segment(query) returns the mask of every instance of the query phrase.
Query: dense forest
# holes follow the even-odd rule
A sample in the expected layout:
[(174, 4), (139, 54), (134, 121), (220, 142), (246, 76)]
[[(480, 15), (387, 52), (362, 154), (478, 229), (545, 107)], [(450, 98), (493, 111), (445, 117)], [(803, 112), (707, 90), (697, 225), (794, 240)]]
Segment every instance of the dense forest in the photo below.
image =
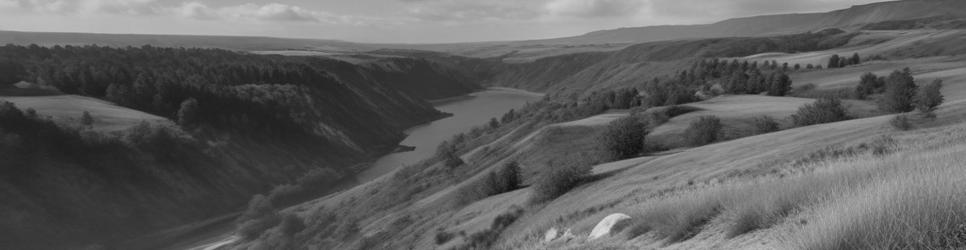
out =
[[(481, 88), (459, 69), (414, 58), (373, 59), (367, 63), (355, 63), (319, 57), (292, 57), (249, 54), (225, 50), (144, 47), (52, 46), (0, 46), (0, 89), (22, 81), (70, 94), (99, 98), (121, 106), (170, 119), (176, 127), (146, 122), (131, 129), (107, 134), (81, 126), (56, 122), (41, 111), (21, 109), (9, 103), (3, 104), (0, 124), (1, 184), (0, 199), (5, 200), (0, 219), (0, 232), (12, 236), (21, 245), (47, 249), (69, 244), (108, 242), (241, 209), (252, 194), (269, 190), (275, 185), (296, 181), (303, 173), (312, 172), (315, 179), (327, 179), (332, 182), (311, 190), (321, 194), (336, 184), (332, 180), (351, 175), (354, 166), (394, 149), (406, 128), (445, 116), (425, 100), (465, 94)], [(90, 115), (86, 113), (79, 121), (90, 123)]]

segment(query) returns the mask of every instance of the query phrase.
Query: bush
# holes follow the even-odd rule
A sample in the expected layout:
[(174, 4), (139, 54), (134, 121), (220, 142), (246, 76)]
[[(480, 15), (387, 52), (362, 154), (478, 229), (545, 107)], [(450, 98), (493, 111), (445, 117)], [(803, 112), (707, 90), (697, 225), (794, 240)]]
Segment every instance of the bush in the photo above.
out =
[(577, 186), (590, 174), (592, 165), (585, 162), (587, 157), (576, 157), (577, 159), (570, 160), (568, 165), (557, 164), (553, 162), (548, 163), (543, 173), (537, 179), (533, 186), (533, 193), (531, 199), (532, 202), (542, 202), (554, 199), (568, 192)]
[(835, 98), (822, 98), (814, 103), (803, 106), (792, 117), (795, 125), (800, 126), (804, 126), (842, 121), (848, 119), (845, 110), (842, 106), (840, 100)]
[(88, 127), (93, 125), (95, 121), (91, 114), (87, 111), (84, 111), (80, 119), (81, 124)]
[(248, 207), (237, 220), (239, 234), (246, 239), (255, 239), (266, 230), (275, 226), (281, 221), (275, 208), (268, 197), (259, 194), (254, 196), (249, 202)]
[(446, 243), (452, 240), (455, 236), (454, 234), (444, 231), (440, 229), (441, 230), (438, 230), (435, 236), (435, 242), (437, 245), (441, 245)]
[(702, 116), (690, 124), (684, 135), (688, 145), (695, 146), (701, 146), (715, 142), (717, 140), (722, 129), (722, 125), (719, 118), (712, 116)]
[(445, 142), (440, 144), (437, 150), (437, 157), (443, 162), (445, 166), (452, 169), (460, 166), (464, 164), (464, 162), (459, 156), (457, 150), (456, 145), (452, 143), (443, 141)]
[(280, 226), (280, 230), (284, 235), (288, 236), (292, 236), (300, 232), (306, 228), (306, 226), (303, 220), (297, 216), (293, 214), (287, 214), (282, 217)]
[(928, 117), (932, 117), (937, 107), (943, 103), (944, 98), (941, 92), (942, 85), (943, 81), (938, 79), (925, 86), (919, 90), (915, 97), (915, 105), (918, 110), (922, 113), (927, 115)]
[(625, 117), (611, 122), (603, 133), (598, 139), (599, 144), (609, 155), (612, 159), (625, 159), (639, 155), (645, 149), (646, 124), (636, 117)]
[(890, 125), (895, 128), (902, 131), (906, 131), (911, 129), (912, 125), (906, 115), (898, 115), (896, 116), (890, 120)]
[(487, 175), (486, 177), (462, 187), (457, 191), (456, 204), (462, 206), (486, 197), (519, 189), (522, 185), (522, 178), (520, 168), (518, 162), (508, 162), (502, 168)]
[(768, 116), (763, 116), (755, 119), (756, 134), (765, 134), (778, 131), (781, 129), (777, 121), (775, 121), (772, 117)]

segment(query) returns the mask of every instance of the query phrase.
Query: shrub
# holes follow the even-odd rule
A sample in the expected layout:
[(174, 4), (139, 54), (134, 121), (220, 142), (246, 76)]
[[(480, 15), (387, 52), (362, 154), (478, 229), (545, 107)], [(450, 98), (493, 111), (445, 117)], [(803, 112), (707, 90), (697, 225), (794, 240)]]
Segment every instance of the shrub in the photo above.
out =
[(237, 220), (239, 234), (246, 239), (252, 239), (256, 238), (266, 230), (275, 226), (281, 221), (275, 208), (268, 197), (259, 194), (254, 196), (249, 202), (248, 207)]
[(859, 85), (855, 88), (855, 97), (858, 99), (864, 99), (873, 94), (882, 92), (885, 83), (883, 79), (878, 77), (872, 73), (867, 73), (863, 75), (862, 74)]
[(685, 138), (688, 144), (692, 146), (700, 146), (712, 143), (717, 140), (722, 129), (722, 125), (719, 118), (712, 116), (703, 116), (691, 123), (687, 130), (685, 132)]
[(464, 245), (456, 248), (457, 249), (489, 249), (499, 238), (500, 234), (523, 214), (523, 209), (516, 206), (513, 206), (507, 211), (495, 218), (488, 229), (471, 234)]
[(452, 169), (464, 164), (464, 162), (459, 156), (457, 150), (456, 145), (452, 143), (443, 141), (439, 146), (437, 152), (437, 157), (443, 161), (444, 165)]
[(919, 90), (915, 97), (915, 105), (918, 110), (922, 113), (930, 117), (934, 114), (934, 112), (938, 106), (942, 104), (944, 100), (941, 90), (943, 81), (938, 79), (925, 86)]
[(917, 88), (915, 81), (909, 69), (907, 68), (902, 71), (895, 71), (886, 79), (885, 86), (885, 90), (883, 95), (880, 99), (878, 103), (880, 110), (891, 113), (899, 113), (913, 111), (913, 100), (916, 94)]
[(835, 98), (822, 98), (814, 103), (806, 105), (798, 109), (797, 113), (792, 115), (793, 120), (795, 125), (800, 126), (804, 126), (841, 121), (848, 119), (845, 110), (842, 106), (840, 100)]
[(91, 114), (87, 111), (84, 111), (81, 116), (80, 121), (83, 126), (92, 126), (94, 123), (94, 119)]
[(287, 214), (282, 217), (280, 226), (280, 230), (284, 235), (288, 236), (292, 236), (300, 232), (306, 228), (304, 221), (296, 215), (292, 214)]
[(643, 151), (646, 133), (646, 124), (642, 122), (637, 117), (625, 117), (612, 122), (608, 126), (598, 140), (599, 144), (609, 155), (612, 159), (625, 159), (639, 155)]
[(439, 229), (436, 234), (435, 237), (435, 242), (437, 245), (441, 245), (446, 243), (452, 240), (455, 236), (454, 234), (445, 231), (441, 229)]
[(756, 134), (765, 134), (778, 131), (781, 129), (777, 121), (775, 121), (772, 117), (768, 116), (762, 116), (755, 119)]
[(543, 173), (537, 179), (533, 186), (533, 193), (531, 199), (532, 202), (542, 202), (554, 199), (568, 192), (580, 184), (591, 172), (591, 165), (585, 162), (585, 157), (575, 157), (579, 159), (570, 160), (568, 165), (558, 164), (552, 162), (548, 163)]
[(487, 175), (486, 177), (462, 187), (457, 191), (456, 204), (462, 206), (486, 197), (519, 189), (522, 185), (521, 171), (518, 162), (508, 162), (502, 168)]
[(890, 125), (895, 128), (899, 130), (904, 131), (911, 130), (912, 126), (907, 116), (905, 115), (898, 115), (896, 116), (890, 120)]

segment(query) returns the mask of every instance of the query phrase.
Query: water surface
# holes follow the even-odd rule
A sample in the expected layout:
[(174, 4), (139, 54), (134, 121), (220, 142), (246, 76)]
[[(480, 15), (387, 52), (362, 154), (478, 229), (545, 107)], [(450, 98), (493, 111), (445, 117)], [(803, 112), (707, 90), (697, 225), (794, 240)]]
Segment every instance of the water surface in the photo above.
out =
[(433, 155), (440, 143), (459, 133), (468, 131), (474, 127), (484, 124), (492, 118), (499, 118), (511, 109), (518, 109), (522, 107), (528, 102), (535, 101), (541, 98), (540, 94), (513, 89), (499, 88), (492, 88), (484, 91), (474, 93), (467, 97), (443, 102), (435, 106), (441, 111), (453, 114), (453, 116), (415, 127), (406, 131), (408, 137), (400, 144), (416, 147), (414, 151), (395, 153), (381, 157), (370, 167), (361, 173), (357, 177), (360, 182), (364, 182), (374, 179), (399, 167), (416, 163)]

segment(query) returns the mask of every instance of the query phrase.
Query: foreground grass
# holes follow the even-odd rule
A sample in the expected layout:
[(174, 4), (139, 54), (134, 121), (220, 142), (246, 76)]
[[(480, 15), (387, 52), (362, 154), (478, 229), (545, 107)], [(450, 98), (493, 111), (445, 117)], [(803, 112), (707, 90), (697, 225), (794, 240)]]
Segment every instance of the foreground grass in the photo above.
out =
[[(780, 243), (791, 249), (949, 249), (966, 247), (966, 165), (966, 138), (963, 134), (966, 126), (960, 126), (933, 132), (929, 135), (908, 136), (896, 154), (884, 155), (876, 150), (819, 160), (812, 163), (814, 171), (792, 177), (778, 178), (766, 178), (687, 191), (637, 208), (635, 224), (625, 232), (630, 239), (649, 233), (669, 244), (687, 240), (701, 232), (710, 223), (722, 223), (726, 239), (787, 223), (793, 229), (791, 234), (778, 236)], [(946, 135), (942, 140), (931, 140), (937, 135)]]

